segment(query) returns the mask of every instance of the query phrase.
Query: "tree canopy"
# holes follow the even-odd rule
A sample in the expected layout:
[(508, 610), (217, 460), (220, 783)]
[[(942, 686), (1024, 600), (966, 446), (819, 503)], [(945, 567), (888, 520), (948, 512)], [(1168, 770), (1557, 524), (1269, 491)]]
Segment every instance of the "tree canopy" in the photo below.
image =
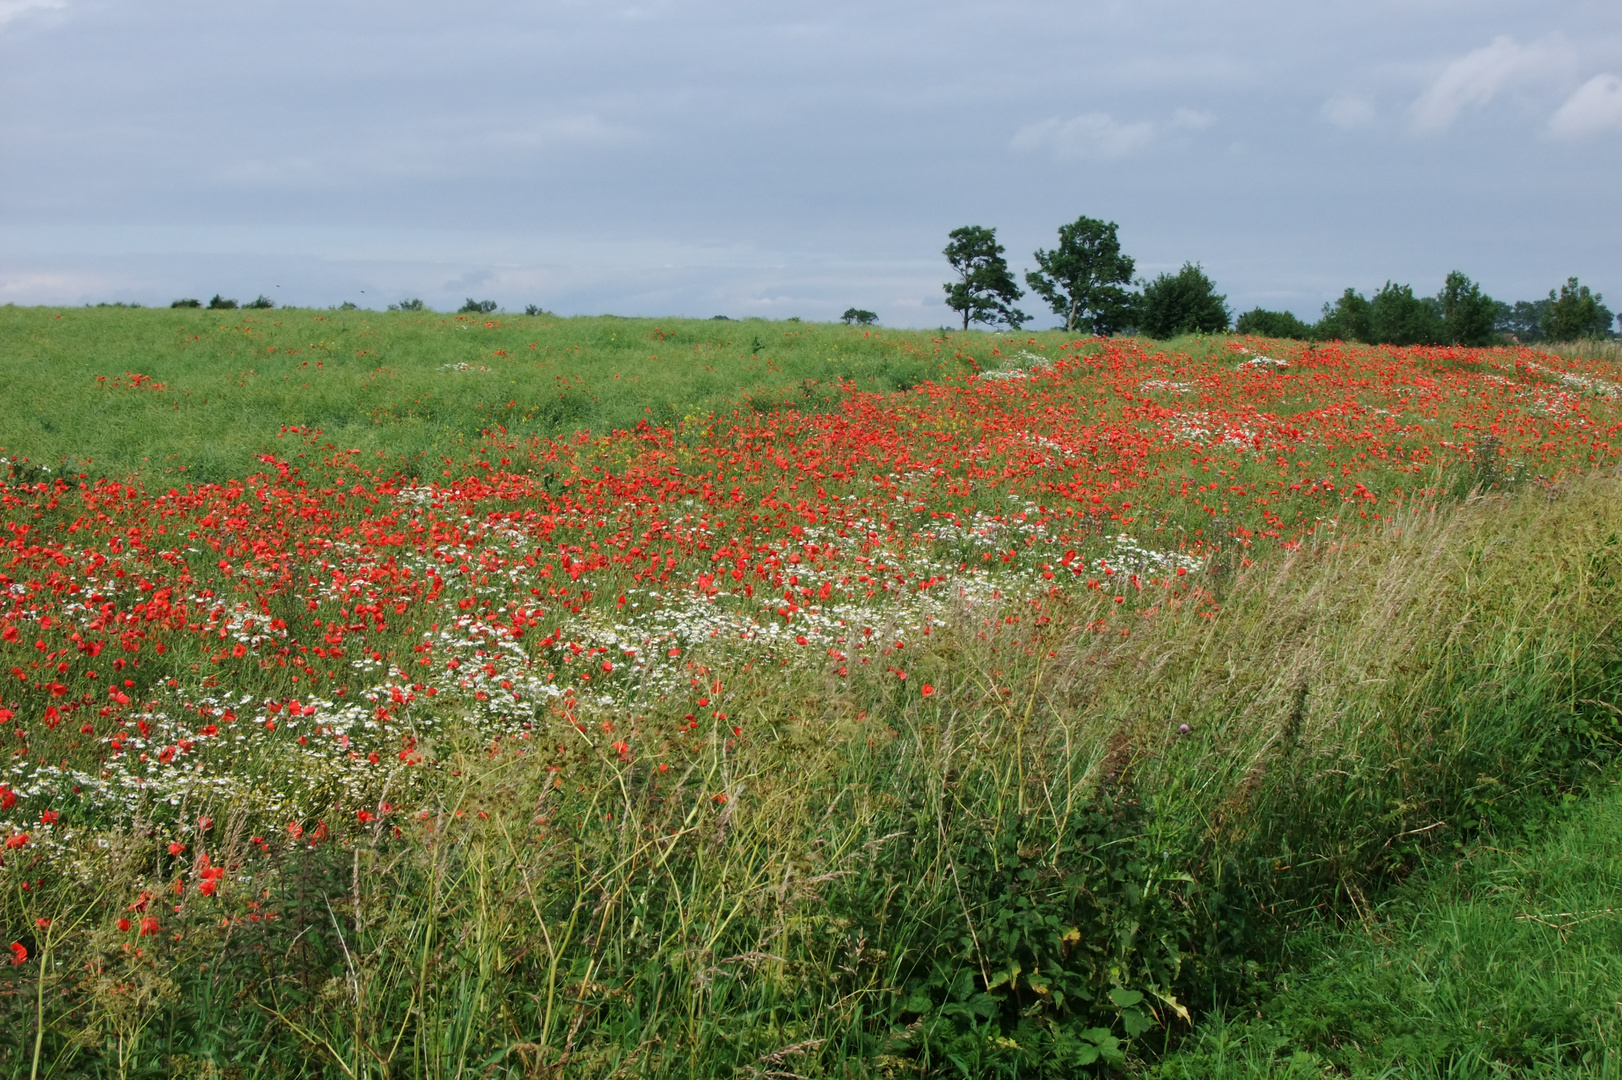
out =
[(1135, 261), (1121, 253), (1116, 224), (1083, 216), (1059, 228), (1059, 243), (1052, 251), (1039, 249), (1033, 254), (1040, 270), (1026, 272), (1025, 279), (1031, 290), (1047, 301), (1055, 314), (1064, 317), (1067, 332), (1084, 326), (1097, 336), (1106, 336), (1131, 325), (1133, 296), (1123, 287), (1131, 282)]
[(1602, 296), (1581, 285), (1576, 277), (1571, 277), (1557, 292), (1550, 290), (1542, 328), (1545, 337), (1552, 341), (1566, 341), (1610, 336), (1613, 315), (1602, 303)]
[(964, 331), (973, 321), (995, 326), (1000, 322), (1017, 329), (1030, 317), (1012, 305), (1023, 295), (1010, 272), (1004, 256), (1004, 248), (996, 241), (995, 230), (977, 226), (966, 226), (952, 231), (944, 254), (960, 280), (943, 284), (948, 307), (962, 315)]
[(1214, 285), (1198, 263), (1185, 263), (1177, 274), (1163, 273), (1144, 285), (1137, 321), (1138, 328), (1150, 337), (1164, 339), (1191, 332), (1210, 333), (1227, 330), (1230, 318), (1224, 296), (1216, 293)]

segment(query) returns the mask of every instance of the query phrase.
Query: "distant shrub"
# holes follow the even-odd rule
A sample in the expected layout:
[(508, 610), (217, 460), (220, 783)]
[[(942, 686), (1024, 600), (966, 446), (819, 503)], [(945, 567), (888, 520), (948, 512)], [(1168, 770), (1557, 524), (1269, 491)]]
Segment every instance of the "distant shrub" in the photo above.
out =
[(1498, 303), (1482, 292), (1479, 286), (1460, 271), (1452, 271), (1447, 277), (1442, 291), (1437, 298), (1440, 305), (1445, 338), (1455, 344), (1476, 347), (1492, 344), (1496, 340), (1495, 326)]
[(357, 310), (357, 305), (350, 301), (344, 301), (339, 305), (338, 310), (345, 311), (350, 311)]
[(209, 310), (228, 310), (237, 309), (239, 305), (236, 300), (224, 298), (218, 293), (212, 297), (207, 306)]
[(260, 294), (253, 300), (246, 303), (242, 306), (247, 309), (252, 309), (265, 310), (272, 309), (276, 306), (273, 301), (263, 294)]
[(1448, 339), (1441, 303), (1435, 299), (1416, 297), (1410, 286), (1396, 284), (1388, 281), (1370, 302), (1369, 315), (1370, 332), (1375, 343), (1399, 345), (1442, 344)]
[(528, 316), (553, 316), (553, 314), (542, 307), (534, 304), (530, 304), (525, 306), (524, 314)]
[(842, 322), (859, 326), (867, 326), (875, 324), (878, 320), (876, 313), (863, 309), (858, 309), (853, 307), (846, 310), (841, 317)]
[(1325, 302), (1319, 322), (1313, 326), (1313, 337), (1319, 340), (1335, 340), (1364, 343), (1373, 343), (1370, 321), (1370, 301), (1352, 288), (1348, 287), (1334, 304)]
[(732, 321), (729, 316), (721, 315), (716, 315), (711, 317), (711, 321)]
[(1518, 301), (1512, 305), (1501, 302), (1495, 303), (1495, 330), (1518, 343), (1535, 343), (1543, 340), (1543, 326), (1551, 301), (1541, 299), (1534, 301)]
[(195, 298), (183, 298), (175, 300), (170, 304), (171, 308), (200, 308), (202, 305), (200, 300)]
[(420, 298), (410, 298), (404, 299), (397, 303), (388, 305), (388, 310), (392, 311), (421, 312), (426, 310), (426, 305)]
[(1305, 340), (1312, 336), (1312, 328), (1292, 313), (1269, 311), (1258, 307), (1238, 317), (1235, 329), (1237, 333), (1280, 339)]
[(1137, 321), (1139, 329), (1150, 337), (1164, 339), (1191, 332), (1212, 333), (1227, 330), (1230, 316), (1225, 304), (1225, 296), (1215, 293), (1214, 285), (1198, 263), (1185, 263), (1177, 274), (1163, 273), (1143, 286)]
[(1560, 342), (1611, 336), (1612, 313), (1603, 305), (1601, 295), (1591, 291), (1588, 286), (1581, 285), (1575, 276), (1560, 287), (1558, 295), (1552, 289), (1549, 295), (1542, 326), (1543, 334), (1548, 340)]
[(479, 301), (468, 297), (462, 307), (458, 309), (458, 313), (465, 314), (487, 314), (495, 312), (498, 306), (496, 302), (492, 300)]

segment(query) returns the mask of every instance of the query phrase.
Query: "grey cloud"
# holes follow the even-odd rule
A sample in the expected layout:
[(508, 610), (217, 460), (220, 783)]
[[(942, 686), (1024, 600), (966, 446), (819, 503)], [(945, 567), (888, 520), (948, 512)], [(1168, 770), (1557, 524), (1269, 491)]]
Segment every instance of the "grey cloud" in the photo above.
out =
[(1474, 50), (1450, 62), (1410, 107), (1413, 131), (1428, 134), (1444, 130), (1453, 124), (1466, 108), (1484, 106), (1505, 89), (1525, 83), (1557, 78), (1573, 66), (1576, 52), (1561, 35), (1553, 34), (1523, 47), (1508, 35), (1497, 37), (1488, 45)]
[(1613, 74), (1602, 74), (1593, 77), (1568, 98), (1552, 116), (1549, 125), (1549, 131), (1555, 138), (1573, 140), (1608, 132), (1622, 132), (1622, 79)]
[[(1076, 4), (1071, 0), (782, 0), (637, 0), (633, 3), (382, 0), (141, 0), (77, 0), (11, 17), (0, 36), (0, 296), (21, 302), (255, 294), (277, 283), (298, 303), (395, 294), (460, 304), (452, 283), (475, 271), (497, 302), (573, 311), (835, 315), (852, 305), (878, 310), (890, 324), (942, 322), (940, 250), (953, 226), (994, 224), (1016, 264), (1081, 212), (1119, 222), (1125, 247), (1146, 269), (1200, 259), (1237, 306), (1290, 295), (1304, 316), (1349, 283), (1366, 289), (1389, 277), (1425, 285), (1456, 265), (1509, 297), (1541, 295), (1574, 271), (1607, 293), (1622, 290), (1614, 185), (1622, 153), (1605, 124), (1608, 82), (1578, 92), (1583, 77), (1616, 69), (1622, 10), (1585, 0), (1300, 5), (1279, 0), (1147, 0), (1134, 4)], [(1460, 129), (1469, 113), (1497, 119), (1518, 109), (1522, 132), (1558, 134), (1537, 154), (1507, 154)], [(1419, 99), (1434, 127), (1426, 140), (1403, 140), (1374, 106)], [(1556, 33), (1582, 55), (1563, 75), (1525, 60)]]

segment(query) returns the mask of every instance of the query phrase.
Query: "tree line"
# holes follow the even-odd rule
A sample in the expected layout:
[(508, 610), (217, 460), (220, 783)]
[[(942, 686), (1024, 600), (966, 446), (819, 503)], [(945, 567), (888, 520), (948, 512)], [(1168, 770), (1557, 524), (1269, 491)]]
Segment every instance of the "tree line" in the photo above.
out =
[[(1024, 274), (1027, 287), (1063, 319), (1066, 331), (1084, 330), (1101, 337), (1132, 331), (1161, 339), (1188, 333), (1236, 332), (1302, 340), (1343, 340), (1374, 344), (1452, 344), (1479, 346), (1507, 340), (1525, 343), (1615, 337), (1614, 317), (1599, 295), (1573, 277), (1544, 299), (1510, 304), (1493, 299), (1461, 271), (1451, 272), (1437, 296), (1417, 296), (1410, 286), (1388, 282), (1370, 298), (1349, 287), (1335, 302), (1325, 304), (1319, 321), (1310, 325), (1293, 314), (1256, 308), (1233, 319), (1225, 301), (1199, 263), (1185, 263), (1177, 273), (1162, 273), (1150, 280), (1134, 279), (1135, 260), (1121, 251), (1116, 224), (1084, 216), (1059, 228), (1056, 247), (1033, 253), (1037, 268)], [(1017, 329), (1032, 318), (1014, 305), (1024, 296), (1008, 265), (993, 228), (967, 226), (951, 231), (944, 253), (956, 277), (943, 284), (948, 308), (960, 314), (964, 331), (973, 323)]]

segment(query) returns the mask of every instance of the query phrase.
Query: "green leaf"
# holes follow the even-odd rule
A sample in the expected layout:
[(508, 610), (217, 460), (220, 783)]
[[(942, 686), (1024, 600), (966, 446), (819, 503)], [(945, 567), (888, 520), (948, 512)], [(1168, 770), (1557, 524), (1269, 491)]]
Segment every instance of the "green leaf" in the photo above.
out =
[(1112, 1003), (1118, 1008), (1125, 1009), (1143, 1002), (1144, 996), (1141, 992), (1124, 988), (1115, 988), (1110, 991), (1108, 995)]
[(1144, 1011), (1134, 1008), (1123, 1011), (1122, 1016), (1124, 1029), (1129, 1037), (1135, 1038), (1154, 1027), (1156, 1022)]

